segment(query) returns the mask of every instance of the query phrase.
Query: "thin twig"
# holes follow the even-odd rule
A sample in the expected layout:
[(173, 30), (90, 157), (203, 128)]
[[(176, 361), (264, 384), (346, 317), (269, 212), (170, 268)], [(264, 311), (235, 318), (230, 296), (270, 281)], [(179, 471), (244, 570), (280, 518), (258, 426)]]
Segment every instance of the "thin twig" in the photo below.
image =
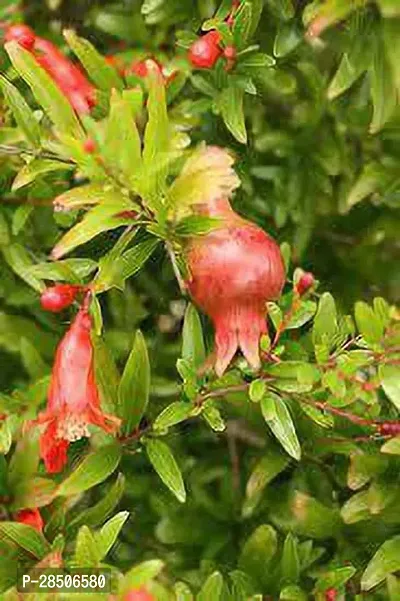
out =
[(181, 294), (186, 297), (187, 291), (186, 285), (180, 272), (175, 253), (171, 243), (169, 241), (165, 241), (165, 246), (172, 265), (173, 270), (180, 289)]

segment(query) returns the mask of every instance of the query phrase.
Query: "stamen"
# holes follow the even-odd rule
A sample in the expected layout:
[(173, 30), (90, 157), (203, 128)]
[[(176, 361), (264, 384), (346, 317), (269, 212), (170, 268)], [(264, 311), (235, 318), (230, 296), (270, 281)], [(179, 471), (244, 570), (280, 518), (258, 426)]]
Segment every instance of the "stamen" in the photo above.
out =
[(77, 441), (83, 437), (90, 437), (90, 432), (89, 432), (87, 423), (81, 416), (74, 413), (68, 413), (65, 417), (58, 425), (57, 433), (57, 437), (71, 442)]

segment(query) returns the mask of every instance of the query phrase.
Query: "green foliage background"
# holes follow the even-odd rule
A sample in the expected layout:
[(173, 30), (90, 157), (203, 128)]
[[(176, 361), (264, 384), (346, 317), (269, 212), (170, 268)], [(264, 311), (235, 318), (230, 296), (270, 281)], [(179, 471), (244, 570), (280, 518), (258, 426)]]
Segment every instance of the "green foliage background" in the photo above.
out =
[[(0, 591), (6, 601), (17, 598), (14, 590), (16, 558), (26, 569), (59, 549), (69, 566), (113, 566), (121, 595), (127, 587), (145, 584), (162, 601), (240, 601), (268, 599), (324, 601), (326, 588), (336, 587), (339, 601), (400, 600), (399, 438), (382, 439), (375, 427), (378, 421), (397, 422), (400, 405), (399, 316), (394, 306), (399, 298), (399, 179), (400, 9), (398, 0), (243, 1), (252, 16), (263, 10), (256, 31), (246, 39), (246, 14), (234, 37), (242, 54), (233, 72), (225, 72), (222, 60), (212, 72), (191, 71), (186, 58), (186, 47), (203, 28), (220, 27), (229, 42), (222, 19), (208, 23), (220, 6), (212, 1), (162, 0), (105, 2), (27, 1), (24, 6), (2, 0), (0, 19), (22, 19), (71, 54), (77, 54), (100, 92), (94, 117), (80, 123), (52, 91), (49, 110), (31, 84), (29, 73), (43, 90), (47, 85), (16, 50), (1, 51), (0, 142), (0, 411), (3, 415), (0, 428)], [(222, 380), (197, 377), (196, 370), (212, 343), (212, 327), (182, 297), (165, 247), (179, 255), (185, 226), (191, 234), (208, 224), (190, 221), (173, 228), (160, 198), (172, 198), (169, 186), (181, 169), (190, 143), (204, 142), (232, 149), (241, 186), (234, 197), (234, 208), (275, 236), (291, 261), (288, 284), (280, 304), (270, 307), (272, 337), (291, 308), (293, 271), (299, 266), (314, 273), (320, 285), (284, 323), (279, 365), (265, 366), (271, 385), (253, 375), (240, 359)], [(38, 299), (45, 282), (74, 278), (86, 282), (99, 267), (96, 324), (97, 369), (104, 404), (124, 418), (124, 434), (132, 439), (117, 442), (99, 433), (72, 446), (68, 475), (48, 479), (38, 462), (36, 437), (22, 437), (22, 422), (35, 417), (45, 398), (54, 350), (74, 312), (53, 316), (42, 312)], [(148, 111), (153, 128), (145, 142), (150, 157), (140, 179), (128, 161), (136, 141), (125, 137), (125, 117), (131, 109), (142, 135), (146, 118), (141, 108), (140, 82), (133, 77), (123, 83), (92, 54), (83, 61), (75, 38), (63, 38), (62, 29), (71, 27), (103, 53), (130, 62), (150, 55), (179, 73), (167, 90), (169, 126), (156, 85)], [(156, 213), (137, 234), (122, 231), (129, 219), (109, 226), (106, 198), (92, 209), (92, 222), (84, 221), (82, 240), (64, 238), (90, 203), (90, 191), (78, 189), (89, 182), (102, 188), (110, 182), (95, 164), (88, 164), (80, 145), (85, 134), (96, 137), (113, 170), (113, 151), (130, 193), (105, 189), (114, 212), (136, 208), (137, 194)], [(12, 523), (13, 511), (39, 505), (46, 522), (45, 538)], [(78, 187), (73, 211), (54, 212), (53, 200)], [(24, 105), (18, 118), (19, 90), (32, 110)], [(56, 243), (60, 262), (47, 261)], [(100, 123), (108, 124), (109, 138), (104, 140)], [(323, 21), (327, 27), (320, 36), (312, 35)], [(183, 203), (194, 185), (174, 200)], [(168, 177), (164, 177), (164, 153), (168, 153)], [(126, 271), (116, 261), (125, 253)], [(109, 93), (120, 86), (133, 92)]]

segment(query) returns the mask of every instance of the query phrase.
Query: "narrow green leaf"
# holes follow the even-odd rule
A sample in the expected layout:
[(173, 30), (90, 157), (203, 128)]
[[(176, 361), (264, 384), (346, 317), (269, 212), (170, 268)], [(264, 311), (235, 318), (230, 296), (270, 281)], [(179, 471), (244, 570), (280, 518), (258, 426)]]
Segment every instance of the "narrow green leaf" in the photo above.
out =
[(53, 204), (56, 208), (69, 210), (78, 209), (91, 205), (102, 204), (114, 204), (119, 201), (121, 194), (110, 186), (106, 186), (103, 184), (92, 184), (92, 183), (73, 188), (56, 197)]
[(122, 511), (117, 514), (107, 521), (98, 532), (95, 533), (95, 540), (100, 560), (104, 559), (107, 555), (116, 541), (117, 538), (122, 528), (129, 516), (129, 511)]
[(99, 448), (87, 454), (70, 475), (60, 484), (57, 493), (60, 496), (72, 496), (83, 492), (95, 486), (106, 479), (110, 475), (114, 472), (118, 465), (121, 457), (121, 450), (119, 445), (113, 443)]
[(194, 598), (189, 587), (185, 583), (181, 582), (179, 582), (175, 584), (174, 588), (174, 592), (176, 597), (176, 601), (194, 601)]
[(125, 478), (122, 473), (119, 473), (117, 478), (113, 484), (107, 490), (102, 498), (93, 506), (81, 512), (72, 520), (69, 519), (66, 525), (68, 530), (72, 530), (85, 524), (90, 527), (96, 527), (109, 517), (122, 498), (125, 486)]
[(110, 112), (106, 127), (103, 152), (106, 159), (107, 163), (111, 168), (128, 187), (136, 192), (141, 168), (141, 141), (140, 139), (131, 105), (121, 94), (114, 90), (111, 97), (111, 103)]
[(131, 433), (139, 424), (146, 410), (149, 398), (150, 380), (151, 375), (150, 370), (150, 364), (145, 339), (139, 329), (136, 333), (132, 349), (126, 364), (120, 383), (118, 391), (118, 413), (123, 421), (123, 431), (127, 434)]
[(275, 38), (273, 52), (276, 57), (280, 58), (285, 56), (291, 53), (302, 41), (302, 37), (299, 32), (296, 26), (292, 23), (283, 23), (279, 29)]
[(366, 303), (362, 301), (360, 301), (355, 304), (355, 318), (358, 330), (368, 344), (379, 344), (384, 334), (384, 329), (380, 321), (375, 314), (374, 310)]
[(252, 402), (257, 403), (261, 401), (264, 396), (266, 392), (266, 383), (265, 381), (261, 379), (257, 379), (252, 382), (249, 388), (249, 397)]
[(193, 410), (193, 406), (189, 403), (182, 401), (176, 401), (167, 406), (157, 417), (153, 423), (153, 427), (156, 431), (157, 429), (161, 430), (166, 429), (183, 421), (189, 418)]
[(400, 570), (400, 536), (397, 536), (385, 541), (372, 558), (363, 574), (361, 581), (361, 587), (363, 591), (368, 591), (379, 584), (389, 575)]
[(382, 387), (384, 391), (387, 396), (397, 408), (400, 412), (400, 367), (395, 365), (385, 364), (379, 366), (379, 375), (381, 382)]
[(301, 456), (301, 448), (296, 433), (292, 418), (284, 401), (281, 398), (279, 401), (274, 399), (275, 409), (275, 415), (272, 419), (268, 419), (267, 423), (276, 437), (290, 456), (299, 461)]
[(12, 220), (12, 235), (16, 236), (23, 230), (29, 219), (34, 210), (34, 206), (30, 204), (23, 204), (18, 207), (14, 213)]
[(396, 436), (398, 437), (392, 438), (386, 442), (385, 443), (380, 449), (382, 453), (384, 453), (396, 455), (400, 455), (400, 436)]
[(111, 92), (113, 88), (119, 90), (123, 89), (123, 83), (117, 72), (94, 47), (88, 40), (78, 36), (71, 30), (65, 30), (63, 33), (68, 44), (74, 53), (79, 59), (90, 77), (98, 88), (107, 92)]
[(44, 159), (34, 159), (20, 170), (13, 182), (12, 186), (12, 190), (15, 191), (34, 182), (39, 177), (48, 173), (56, 171), (63, 171), (72, 169), (74, 165), (70, 165), (64, 162)]
[(131, 224), (131, 218), (124, 215), (124, 211), (131, 210), (132, 208), (130, 201), (121, 196), (120, 203), (111, 205), (98, 205), (85, 214), (82, 220), (68, 231), (54, 247), (52, 253), (53, 258), (58, 259), (71, 251), (77, 247), (87, 242), (103, 232), (114, 229), (120, 226)]
[(223, 585), (223, 577), (219, 572), (215, 572), (209, 576), (196, 597), (196, 601), (210, 601), (211, 599), (214, 601), (220, 601)]
[(147, 454), (153, 467), (161, 479), (181, 503), (184, 503), (186, 499), (186, 493), (182, 477), (181, 472), (170, 449), (165, 443), (158, 439), (147, 439), (145, 443)]
[(262, 497), (263, 492), (267, 485), (280, 473), (285, 469), (289, 462), (288, 457), (282, 452), (274, 449), (270, 449), (262, 457), (255, 466), (247, 482), (246, 489), (246, 497), (242, 509), (242, 513), (243, 517), (249, 517), (254, 511)]
[(0, 535), (5, 537), (11, 541), (16, 545), (36, 558), (41, 560), (50, 550), (50, 546), (43, 536), (32, 527), (21, 523), (2, 521), (0, 524)]
[(243, 545), (239, 560), (239, 567), (250, 576), (254, 578), (259, 582), (263, 582), (265, 578), (270, 563), (277, 551), (277, 534), (273, 527), (269, 525), (263, 524), (256, 528)]
[(13, 41), (5, 45), (6, 50), (9, 55), (14, 67), (31, 88), (36, 99), (46, 112), (56, 127), (60, 132), (80, 138), (84, 138), (84, 133), (78, 119), (73, 110), (68, 100), (44, 69), (40, 67), (33, 55), (17, 43)]
[(243, 0), (240, 5), (235, 15), (233, 27), (233, 34), (235, 47), (239, 50), (241, 50), (246, 47), (252, 31), (254, 31), (253, 22), (253, 8), (251, 0)]
[(228, 86), (221, 94), (219, 100), (219, 104), (224, 121), (228, 129), (237, 140), (243, 144), (247, 144), (247, 134), (245, 122), (243, 106), (244, 92), (241, 88), (234, 86)]
[(42, 292), (44, 288), (43, 282), (32, 273), (32, 259), (26, 248), (18, 243), (16, 242), (3, 248), (3, 255), (5, 260), (14, 272), (30, 286), (35, 290), (39, 292)]
[(225, 421), (222, 417), (220, 412), (214, 401), (210, 399), (203, 404), (202, 409), (202, 416), (211, 428), (213, 430), (216, 432), (221, 432), (225, 431), (226, 427)]
[(87, 567), (89, 568), (98, 567), (100, 560), (98, 545), (94, 535), (86, 525), (83, 525), (79, 531), (77, 536), (74, 556), (71, 562), (72, 567), (79, 568)]
[(12, 111), (17, 124), (23, 133), (28, 142), (35, 148), (40, 147), (40, 130), (39, 125), (32, 111), (27, 103), (16, 87), (4, 77), (0, 75), (0, 86), (4, 94), (6, 102)]
[(373, 38), (372, 43), (367, 45), (365, 43), (366, 36), (371, 33), (361, 31), (354, 35), (351, 40), (351, 46), (348, 51), (344, 53), (338, 68), (328, 88), (328, 98), (333, 99), (340, 95), (350, 88), (353, 84), (368, 68), (371, 61), (374, 44)]
[(374, 53), (373, 60), (369, 72), (370, 76), (371, 94), (373, 105), (373, 115), (369, 129), (370, 133), (375, 134), (385, 125), (392, 115), (397, 104), (397, 94), (393, 79), (392, 71), (383, 47), (383, 43), (381, 43)]
[(201, 321), (198, 313), (196, 309), (192, 304), (188, 304), (185, 314), (182, 336), (182, 358), (196, 368), (203, 364), (206, 356)]
[(283, 547), (281, 561), (281, 571), (284, 582), (289, 583), (295, 583), (298, 581), (300, 573), (300, 564), (298, 552), (298, 542), (291, 532), (289, 532), (286, 537)]

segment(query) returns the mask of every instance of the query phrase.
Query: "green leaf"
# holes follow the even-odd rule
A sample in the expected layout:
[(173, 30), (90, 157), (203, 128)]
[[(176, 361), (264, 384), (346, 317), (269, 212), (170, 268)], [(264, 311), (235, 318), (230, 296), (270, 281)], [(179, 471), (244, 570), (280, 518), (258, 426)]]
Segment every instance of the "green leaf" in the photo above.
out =
[(308, 597), (306, 593), (299, 587), (295, 585), (290, 585), (285, 587), (281, 590), (279, 600), (282, 601), (307, 601)]
[(219, 98), (219, 105), (223, 119), (227, 128), (238, 141), (244, 144), (247, 144), (247, 133), (245, 123), (244, 110), (243, 108), (244, 92), (241, 88), (231, 85), (224, 89)]
[(325, 347), (328, 354), (331, 348), (333, 347), (338, 329), (337, 315), (335, 301), (330, 293), (324, 293), (320, 298), (316, 315), (314, 321), (312, 335), (313, 343), (317, 354), (318, 347)]
[(117, 72), (94, 47), (89, 41), (76, 35), (72, 30), (64, 30), (64, 36), (68, 44), (74, 53), (79, 59), (90, 77), (98, 88), (107, 92), (111, 92), (114, 88), (118, 90), (123, 89), (123, 83)]
[(103, 204), (114, 204), (119, 201), (121, 196), (120, 192), (108, 185), (91, 183), (73, 188), (56, 197), (53, 203), (56, 208), (68, 210), (79, 209), (90, 205)]
[[(99, 271), (94, 284), (95, 288), (97, 292), (103, 292), (113, 287), (124, 289), (126, 279), (138, 273), (152, 254), (159, 242), (155, 237), (152, 236), (140, 242), (130, 249), (119, 255), (116, 246), (104, 257), (99, 261)], [(129, 234), (134, 235), (133, 231)]]
[(266, 422), (276, 437), (290, 456), (299, 461), (301, 456), (301, 448), (296, 433), (292, 418), (286, 405), (282, 399), (278, 400), (273, 397), (269, 397), (273, 399), (275, 408), (275, 415), (271, 419), (267, 419)]
[(322, 593), (330, 588), (339, 589), (343, 587), (356, 573), (356, 569), (352, 566), (347, 566), (345, 567), (337, 568), (324, 573), (319, 577), (315, 587), (315, 590)]
[(36, 531), (33, 527), (17, 522), (12, 522), (2, 521), (0, 524), (0, 536), (4, 537), (37, 559), (42, 559), (50, 550), (50, 546), (43, 536)]
[(37, 434), (31, 430), (30, 430), (18, 441), (9, 465), (8, 478), (9, 486), (13, 489), (17, 487), (22, 482), (30, 479), (37, 471), (39, 463), (39, 440)]
[(9, 508), (15, 511), (27, 508), (37, 508), (49, 505), (55, 498), (57, 490), (57, 486), (54, 481), (46, 478), (38, 477), (33, 477), (32, 479), (20, 481), (13, 491), (13, 500)]
[(114, 90), (111, 96), (111, 103), (110, 112), (106, 127), (103, 153), (106, 159), (107, 164), (111, 167), (112, 171), (119, 176), (126, 185), (134, 191), (136, 191), (140, 174), (142, 160), (141, 155), (141, 142), (135, 120), (135, 116), (130, 103), (123, 95)]
[(391, 439), (386, 442), (385, 443), (381, 448), (381, 452), (390, 454), (399, 455), (400, 455), (400, 436)]
[(397, 536), (385, 541), (372, 558), (361, 578), (361, 589), (364, 591), (368, 591), (379, 584), (389, 575), (400, 570), (400, 536)]
[(400, 51), (400, 38), (399, 34), (400, 28), (398, 19), (385, 19), (383, 23), (383, 33), (387, 59), (391, 67), (392, 71), (393, 80), (396, 87), (398, 96), (400, 96), (400, 63), (398, 58)]
[(85, 524), (79, 531), (77, 536), (73, 560), (71, 561), (72, 567), (78, 567), (82, 568), (85, 567), (89, 568), (98, 567), (100, 560), (98, 545), (94, 535)]
[(276, 63), (275, 59), (269, 55), (264, 53), (253, 53), (247, 56), (247, 55), (240, 59), (240, 66), (241, 70), (244, 68), (262, 68), (271, 67), (275, 65)]
[(119, 592), (122, 593), (132, 590), (139, 589), (158, 576), (164, 566), (164, 561), (157, 559), (152, 559), (136, 565), (126, 573), (119, 587)]
[(374, 345), (380, 343), (384, 333), (384, 329), (381, 322), (377, 317), (373, 309), (366, 303), (362, 301), (358, 301), (355, 305), (355, 318), (358, 329), (366, 342), (366, 343)]
[(353, 84), (368, 68), (372, 58), (374, 43), (366, 45), (365, 40), (367, 35), (371, 35), (369, 31), (361, 31), (351, 37), (351, 46), (348, 51), (344, 53), (338, 68), (328, 88), (328, 98), (333, 99), (340, 95), (350, 88)]
[(218, 572), (214, 572), (209, 576), (196, 597), (196, 601), (210, 601), (211, 599), (214, 601), (220, 601), (223, 585), (223, 579), (222, 575)]
[(397, 104), (397, 94), (393, 79), (391, 67), (387, 59), (382, 42), (374, 53), (373, 60), (369, 70), (371, 90), (371, 94), (373, 105), (373, 115), (369, 129), (370, 133), (375, 134), (385, 125), (392, 115)]
[(18, 207), (14, 213), (12, 221), (12, 235), (17, 236), (24, 228), (34, 210), (34, 206), (30, 204), (23, 204)]
[(176, 597), (176, 601), (194, 601), (194, 599), (193, 595), (190, 590), (190, 589), (186, 584), (182, 582), (179, 582), (175, 584), (174, 588), (174, 592)]
[(118, 444), (113, 443), (101, 447), (88, 453), (69, 476), (59, 485), (57, 493), (60, 496), (72, 496), (83, 492), (93, 487), (102, 482), (115, 471), (119, 463), (121, 456), (121, 450)]
[(204, 235), (210, 232), (221, 224), (221, 220), (204, 216), (196, 215), (190, 215), (185, 217), (178, 222), (175, 228), (175, 236), (190, 237), (197, 235)]
[(32, 147), (36, 148), (40, 146), (40, 130), (39, 125), (32, 111), (27, 103), (16, 87), (4, 77), (0, 75), (0, 86), (3, 92), (6, 102), (11, 109), (13, 113), (16, 123), (23, 133), (26, 139)]
[(15, 191), (34, 182), (39, 177), (50, 172), (68, 170), (73, 168), (73, 165), (64, 162), (44, 159), (34, 159), (20, 170), (13, 182), (12, 187), (12, 191)]
[(182, 401), (176, 401), (167, 406), (157, 417), (153, 423), (153, 427), (156, 431), (158, 429), (160, 430), (167, 429), (172, 426), (177, 424), (189, 418), (193, 410), (193, 406), (189, 403)]
[(25, 247), (16, 242), (8, 246), (3, 248), (3, 255), (5, 260), (14, 272), (30, 286), (38, 292), (42, 292), (44, 288), (43, 282), (31, 273), (32, 263), (32, 258)]
[(13, 41), (6, 44), (5, 48), (10, 57), (14, 67), (30, 87), (37, 101), (43, 108), (46, 112), (58, 131), (79, 138), (84, 138), (84, 133), (78, 119), (73, 110), (68, 100), (44, 69), (41, 68), (32, 54)]
[(234, 39), (234, 44), (237, 49), (241, 50), (246, 47), (251, 33), (254, 29), (253, 24), (253, 16), (252, 3), (248, 0), (243, 0), (235, 14), (234, 22), (232, 30)]
[(182, 477), (181, 472), (169, 447), (163, 442), (157, 439), (149, 439), (145, 441), (146, 451), (151, 464), (161, 479), (181, 503), (184, 503), (186, 499), (186, 493)]
[(315, 302), (310, 300), (302, 300), (299, 308), (293, 312), (285, 328), (286, 329), (296, 329), (301, 327), (310, 321), (314, 316), (317, 310), (317, 306)]
[(395, 365), (385, 364), (379, 365), (379, 375), (381, 382), (382, 387), (384, 391), (387, 396), (397, 408), (400, 412), (400, 367)]
[(346, 199), (346, 210), (348, 210), (375, 192), (379, 190), (382, 183), (385, 177), (385, 169), (379, 163), (372, 162), (365, 165), (360, 175), (351, 188)]
[(275, 38), (273, 52), (276, 57), (280, 58), (285, 56), (292, 52), (302, 41), (302, 37), (299, 32), (296, 26), (292, 23), (283, 23), (279, 29)]
[(283, 452), (273, 449), (269, 449), (258, 462), (255, 466), (247, 482), (246, 489), (246, 497), (242, 509), (242, 513), (243, 517), (250, 517), (261, 499), (265, 488), (275, 477), (285, 469), (289, 462), (288, 458)]
[(139, 424), (142, 417), (146, 410), (149, 398), (150, 380), (150, 364), (145, 339), (139, 329), (136, 333), (132, 349), (126, 364), (120, 383), (118, 391), (118, 413), (123, 421), (123, 430), (125, 434), (131, 433)]
[(107, 521), (98, 532), (95, 533), (95, 541), (100, 560), (104, 559), (111, 549), (115, 542), (122, 528), (129, 516), (129, 511), (122, 511), (117, 514)]
[(165, 95), (165, 87), (158, 72), (152, 72), (148, 78), (149, 86), (149, 95), (147, 103), (148, 119), (144, 137), (143, 164), (144, 168), (141, 183), (141, 188), (145, 197), (156, 206), (160, 205), (159, 195), (165, 191), (166, 179), (168, 172), (168, 168), (167, 164), (154, 173), (154, 165), (158, 163), (163, 164), (170, 146), (170, 129), (167, 111)]
[(252, 402), (257, 403), (261, 401), (264, 396), (266, 392), (266, 383), (263, 379), (258, 379), (251, 382), (249, 389), (249, 397)]
[(211, 428), (213, 430), (216, 432), (222, 432), (226, 430), (226, 425), (216, 404), (214, 400), (209, 400), (202, 404), (202, 416)]
[(380, 9), (383, 16), (387, 18), (396, 17), (400, 16), (400, 7), (397, 0), (377, 0), (377, 3)]
[(99, 205), (87, 212), (81, 221), (70, 229), (53, 248), (52, 257), (58, 259), (71, 251), (75, 248), (87, 242), (103, 232), (114, 229), (123, 225), (130, 225), (132, 221), (131, 218), (124, 216), (118, 216), (119, 214), (132, 209), (129, 199), (125, 199), (121, 196), (120, 201), (112, 205)]
[(52, 262), (46, 262), (31, 266), (28, 270), (31, 275), (39, 279), (43, 279), (57, 281), (66, 281), (72, 283), (79, 283), (85, 278), (95, 271), (97, 267), (97, 263), (91, 259), (81, 258), (74, 258), (65, 260)]
[(196, 309), (192, 304), (188, 304), (185, 314), (182, 335), (182, 358), (196, 368), (200, 366), (204, 363), (206, 356), (201, 321), (198, 313)]
[(125, 488), (125, 478), (121, 472), (115, 481), (104, 494), (104, 496), (93, 506), (81, 512), (74, 518), (68, 520), (67, 525), (68, 530), (78, 528), (84, 524), (90, 527), (96, 527), (106, 519), (108, 518), (121, 499)]
[(291, 532), (289, 532), (286, 537), (283, 547), (281, 561), (281, 572), (284, 583), (295, 583), (298, 581), (300, 573), (300, 564), (298, 552), (298, 542)]
[(271, 561), (274, 557), (277, 551), (277, 534), (273, 527), (269, 525), (264, 524), (257, 527), (243, 545), (239, 560), (239, 567), (245, 572), (259, 582), (263, 582), (268, 572), (268, 567)]

